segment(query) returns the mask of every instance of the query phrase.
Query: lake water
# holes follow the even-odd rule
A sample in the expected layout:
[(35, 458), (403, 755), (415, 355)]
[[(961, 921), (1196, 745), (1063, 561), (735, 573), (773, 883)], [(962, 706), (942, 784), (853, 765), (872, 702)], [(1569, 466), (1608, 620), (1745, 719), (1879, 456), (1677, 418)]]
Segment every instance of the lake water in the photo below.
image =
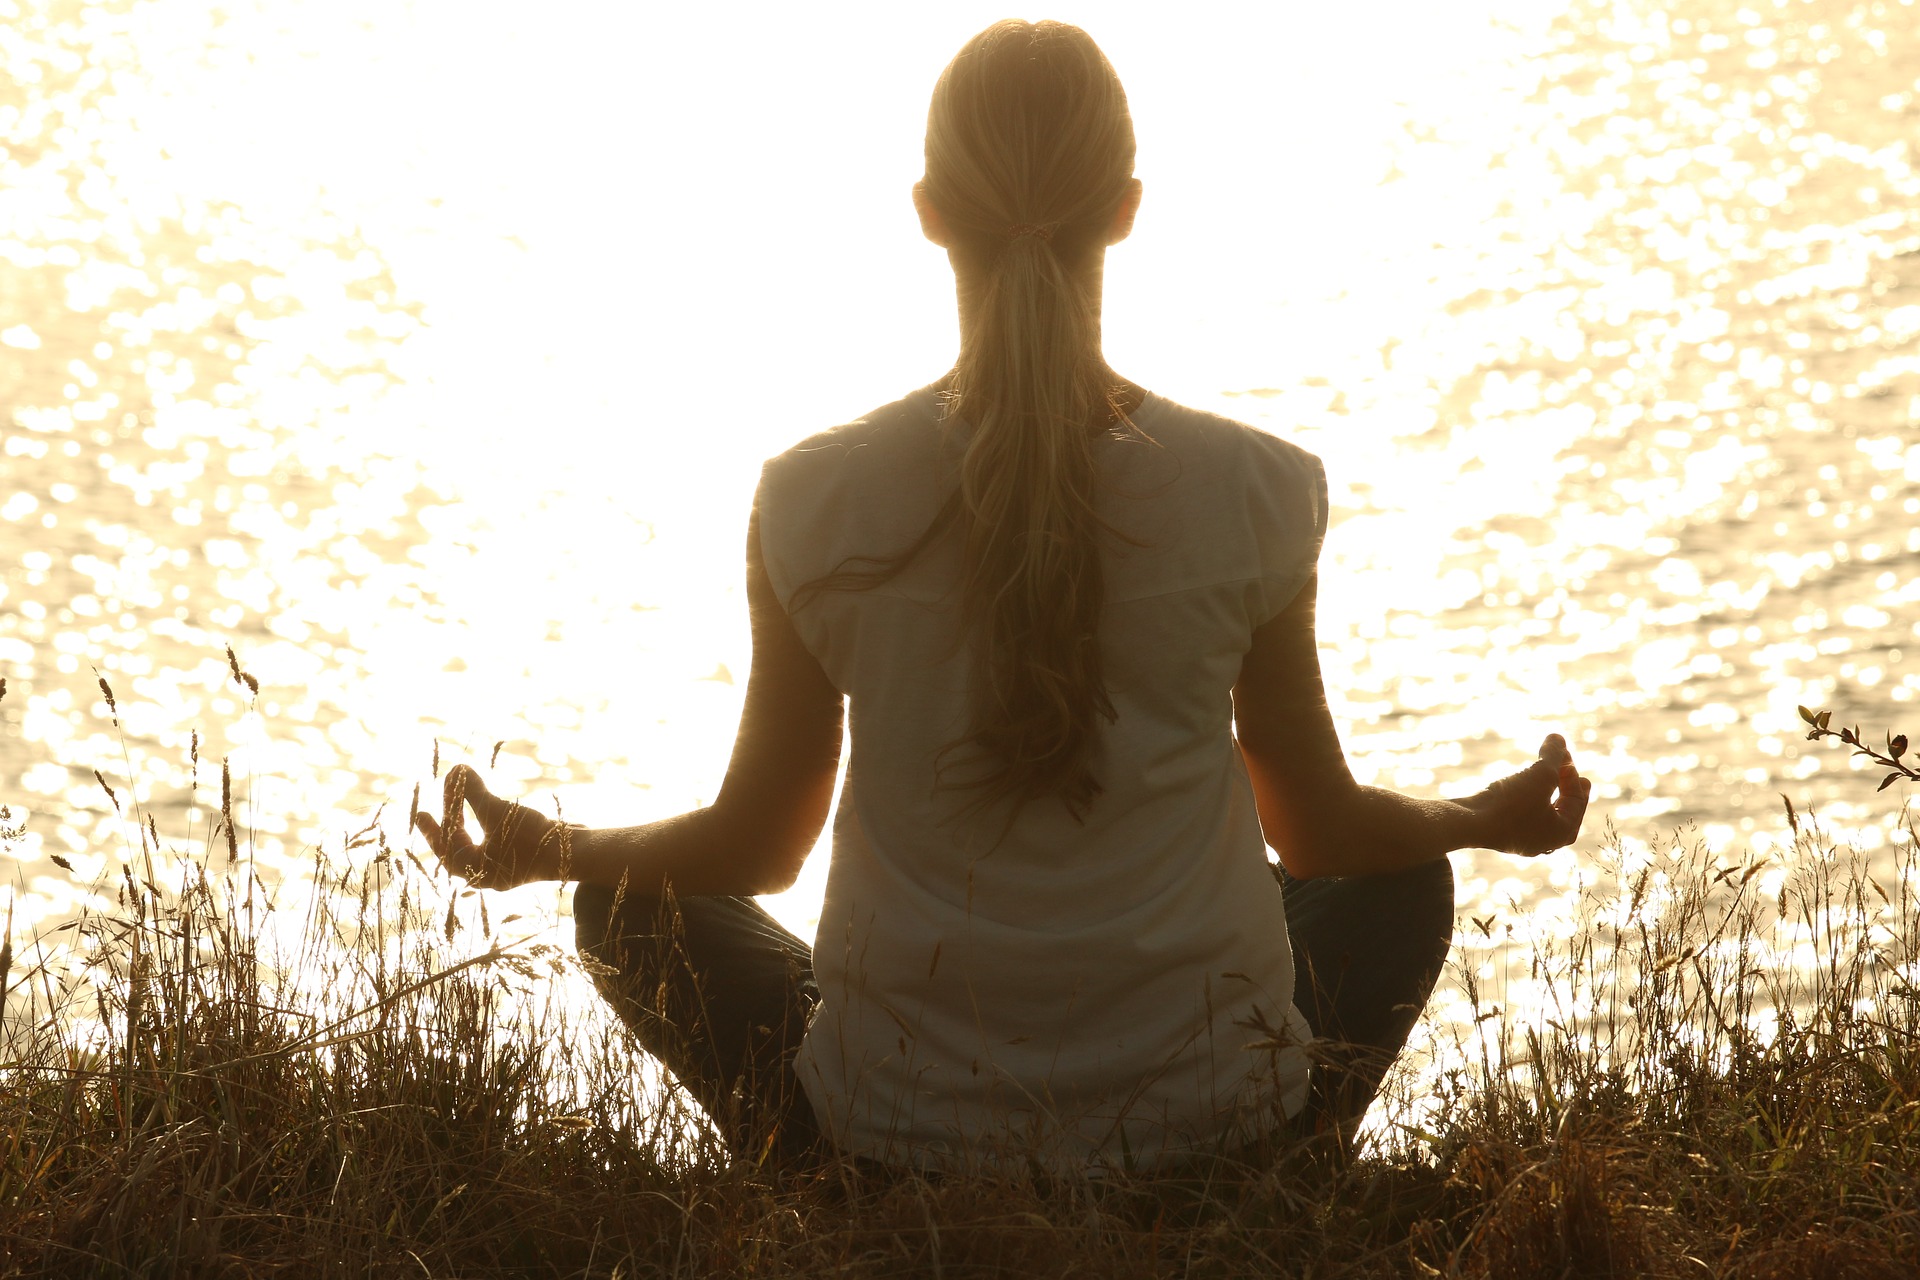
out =
[[(499, 785), (592, 822), (662, 817), (712, 797), (731, 745), (748, 658), (740, 547), (759, 459), (939, 375), (955, 350), (948, 269), (908, 213), (927, 92), (951, 50), (1000, 11), (972, 4), (744, 9), (726, 21), (591, 0), (536, 7), (391, 0), (0, 0), (0, 798), (27, 827), (6, 868), (17, 935), (71, 913), (137, 840), (97, 777), (148, 807), (169, 844), (204, 845), (225, 759), (263, 864), (292, 872), (384, 810), (394, 832), (434, 760), (498, 758)], [(1564, 2), (1311, 13), (1283, 5), (1167, 24), (1162, 5), (1062, 7), (1101, 40), (1131, 89), (1148, 198), (1135, 237), (1109, 258), (1109, 354), (1119, 370), (1164, 394), (1270, 427), (1326, 458), (1336, 507), (1323, 570), (1323, 661), (1357, 775), (1422, 794), (1460, 794), (1525, 761), (1545, 730), (1565, 731), (1595, 783), (1590, 855), (1609, 819), (1631, 843), (1689, 830), (1733, 855), (1783, 842), (1782, 792), (1867, 848), (1887, 849), (1901, 794), (1800, 733), (1795, 704), (1831, 707), (1840, 721), (1914, 732), (1920, 638), (1920, 7), (1895, 0)], [(1579, 850), (1536, 862), (1456, 854), (1468, 910), (1552, 914), (1584, 862)], [(807, 933), (824, 876), (824, 847), (776, 910)], [(259, 695), (232, 679), (228, 644)]]

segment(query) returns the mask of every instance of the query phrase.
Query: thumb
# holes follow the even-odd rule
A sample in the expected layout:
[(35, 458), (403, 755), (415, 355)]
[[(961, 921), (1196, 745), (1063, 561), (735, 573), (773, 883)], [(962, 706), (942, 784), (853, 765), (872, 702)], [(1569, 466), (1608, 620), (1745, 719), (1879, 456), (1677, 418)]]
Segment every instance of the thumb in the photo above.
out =
[(1543, 799), (1551, 795), (1559, 783), (1559, 772), (1556, 766), (1546, 759), (1538, 759), (1513, 776), (1514, 783), (1529, 794), (1536, 794)]

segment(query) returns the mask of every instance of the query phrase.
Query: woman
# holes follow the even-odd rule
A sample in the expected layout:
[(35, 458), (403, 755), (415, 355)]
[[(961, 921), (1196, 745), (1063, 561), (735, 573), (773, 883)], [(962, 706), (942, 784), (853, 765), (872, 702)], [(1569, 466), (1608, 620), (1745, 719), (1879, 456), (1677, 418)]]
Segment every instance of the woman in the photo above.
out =
[[(1168, 402), (1114, 373), (1102, 358), (1099, 321), (1104, 250), (1129, 234), (1141, 196), (1126, 98), (1109, 64), (1084, 32), (1064, 24), (1002, 21), (968, 42), (935, 87), (915, 204), (926, 237), (947, 250), (956, 278), (963, 344), (955, 369), (931, 386), (796, 446), (766, 464), (747, 538), (753, 664), (733, 759), (711, 807), (625, 830), (566, 828), (492, 796), (470, 768), (449, 773), (445, 825), (422, 817), (422, 830), (451, 869), (489, 887), (571, 877), (578, 935), (615, 1007), (712, 1115), (741, 1157), (795, 1160), (829, 1148), (889, 1164), (951, 1167), (1013, 1155), (1055, 1166), (1146, 1168), (1283, 1134), (1330, 1133), (1344, 1147), (1429, 994), (1452, 937), (1451, 850), (1471, 846), (1538, 855), (1575, 839), (1589, 792), (1557, 735), (1527, 768), (1465, 801), (1418, 801), (1353, 781), (1322, 692), (1314, 638), (1315, 563), (1326, 520), (1325, 476), (1315, 457), (1260, 431)], [(829, 811), (847, 706), (852, 745), (819, 933), (810, 950), (750, 900), (791, 886)], [(460, 820), (464, 798), (486, 835), (474, 845)]]

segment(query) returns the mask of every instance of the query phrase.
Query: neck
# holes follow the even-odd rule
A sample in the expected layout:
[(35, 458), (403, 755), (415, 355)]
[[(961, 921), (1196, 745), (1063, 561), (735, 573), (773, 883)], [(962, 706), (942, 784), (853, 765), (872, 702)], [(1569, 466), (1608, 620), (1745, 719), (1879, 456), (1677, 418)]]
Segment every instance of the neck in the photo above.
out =
[[(979, 296), (984, 287), (984, 275), (977, 270), (971, 269), (950, 251), (949, 258), (955, 273), (957, 310), (961, 331), (965, 333), (977, 308)], [(1085, 270), (1096, 344), (1100, 343), (1104, 278), (1104, 247), (1093, 255)], [(1111, 386), (1119, 389), (1120, 409), (1129, 413), (1138, 408), (1145, 398), (1145, 391), (1113, 370), (1102, 355), (1101, 362)]]
[[(984, 287), (984, 274), (949, 249), (948, 257), (954, 271), (956, 284), (956, 297), (961, 327), (965, 330), (976, 308), (979, 295)], [(1104, 247), (1094, 253), (1082, 269), (1081, 276), (1087, 288), (1097, 333), (1102, 311), (1104, 284)]]

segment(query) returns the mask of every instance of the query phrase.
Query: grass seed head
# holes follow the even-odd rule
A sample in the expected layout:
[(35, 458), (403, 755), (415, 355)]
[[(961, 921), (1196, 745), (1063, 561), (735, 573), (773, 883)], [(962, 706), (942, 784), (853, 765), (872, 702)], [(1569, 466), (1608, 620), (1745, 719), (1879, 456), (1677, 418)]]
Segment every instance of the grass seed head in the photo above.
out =
[(223, 759), (221, 769), (221, 780), (222, 786), (221, 803), (222, 817), (230, 861), (237, 861), (237, 834), (233, 818), (231, 774), (229, 761)]

